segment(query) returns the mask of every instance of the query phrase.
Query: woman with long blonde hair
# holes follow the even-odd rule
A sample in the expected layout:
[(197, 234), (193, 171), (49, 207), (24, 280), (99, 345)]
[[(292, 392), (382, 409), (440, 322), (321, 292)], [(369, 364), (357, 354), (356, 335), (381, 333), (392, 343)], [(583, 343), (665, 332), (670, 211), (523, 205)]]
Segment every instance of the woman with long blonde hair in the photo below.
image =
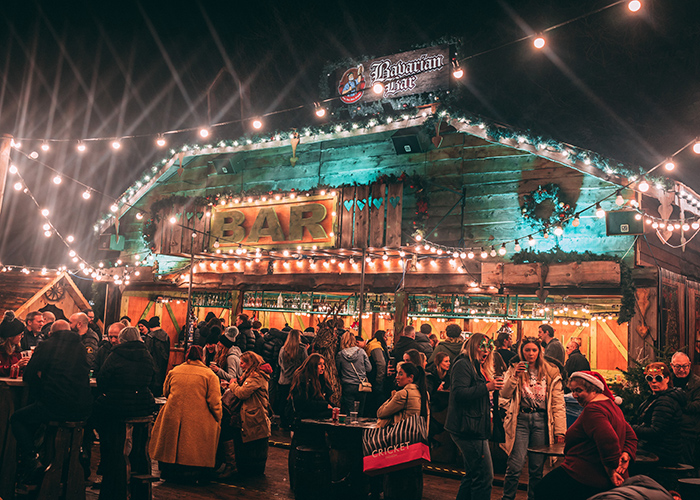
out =
[(276, 414), (280, 415), (281, 426), (287, 430), (291, 425), (284, 411), (295, 371), (302, 365), (307, 356), (306, 348), (301, 342), (302, 331), (293, 328), (288, 334), (285, 342), (279, 353), (278, 360), (278, 365), (280, 368), (280, 373), (276, 398), (274, 408)]
[(542, 478), (545, 455), (528, 453), (529, 447), (558, 443), (563, 443), (566, 430), (566, 417), (561, 374), (558, 368), (544, 359), (544, 349), (536, 337), (524, 337), (518, 348), (520, 362), (510, 367), (505, 376), (504, 385), (501, 396), (512, 399), (504, 421), (505, 443), (501, 445), (509, 456), (504, 481), (503, 500), (514, 500), (526, 455), (528, 459), (529, 470), (528, 499), (533, 500), (535, 486)]

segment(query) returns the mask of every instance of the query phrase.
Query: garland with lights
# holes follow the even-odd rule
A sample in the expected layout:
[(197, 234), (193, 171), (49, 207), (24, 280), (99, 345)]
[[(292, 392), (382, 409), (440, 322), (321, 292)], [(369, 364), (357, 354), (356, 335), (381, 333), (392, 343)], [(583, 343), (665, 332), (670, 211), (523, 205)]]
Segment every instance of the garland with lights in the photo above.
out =
[[(546, 233), (551, 227), (564, 225), (574, 216), (574, 208), (561, 195), (561, 190), (559, 186), (552, 183), (544, 185), (524, 196), (524, 202), (522, 206), (522, 217), (526, 219), (533, 228), (540, 229)], [(552, 202), (553, 208), (552, 212), (548, 217), (544, 217), (537, 213), (541, 204), (548, 200)]]
[(535, 263), (549, 264), (560, 263), (578, 263), (590, 261), (608, 261), (615, 262), (620, 264), (620, 273), (621, 305), (617, 321), (620, 324), (630, 321), (634, 316), (636, 303), (636, 289), (632, 275), (632, 270), (623, 260), (616, 256), (596, 254), (588, 251), (582, 253), (574, 251), (570, 252), (566, 252), (558, 248), (546, 252), (537, 252), (530, 250), (524, 250), (515, 254), (511, 257), (511, 261), (516, 264)]

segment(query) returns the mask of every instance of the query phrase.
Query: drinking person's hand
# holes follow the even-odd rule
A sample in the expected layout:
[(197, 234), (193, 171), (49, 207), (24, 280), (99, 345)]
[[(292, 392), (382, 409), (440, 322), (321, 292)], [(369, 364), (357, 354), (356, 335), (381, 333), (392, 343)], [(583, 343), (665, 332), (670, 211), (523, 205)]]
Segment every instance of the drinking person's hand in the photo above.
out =
[(219, 369), (218, 365), (214, 362), (211, 362), (209, 366), (214, 373), (218, 373)]
[(526, 368), (527, 370), (526, 364), (523, 360), (516, 365), (516, 372), (519, 373), (525, 372)]
[(32, 357), (22, 357), (17, 363), (18, 367), (22, 367), (26, 366), (31, 358)]
[(442, 392), (447, 392), (444, 387), (444, 382), (441, 382), (437, 389), (437, 391)]
[(503, 381), (502, 377), (498, 377), (495, 379), (490, 381), (486, 383), (488, 391), (501, 390), (503, 387)]

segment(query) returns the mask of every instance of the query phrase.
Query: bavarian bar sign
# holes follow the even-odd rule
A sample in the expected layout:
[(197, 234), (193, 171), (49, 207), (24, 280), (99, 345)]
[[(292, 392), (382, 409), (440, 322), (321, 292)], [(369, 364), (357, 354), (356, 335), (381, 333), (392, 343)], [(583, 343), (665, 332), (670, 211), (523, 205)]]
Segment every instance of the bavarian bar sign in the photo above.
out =
[[(373, 101), (383, 98), (394, 98), (445, 89), (449, 86), (450, 63), (449, 46), (438, 46), (402, 53), (366, 61), (354, 66), (344, 68), (337, 71), (334, 78), (337, 92), (342, 102), (348, 104)], [(384, 93), (376, 94), (372, 88), (377, 81), (384, 85)]]

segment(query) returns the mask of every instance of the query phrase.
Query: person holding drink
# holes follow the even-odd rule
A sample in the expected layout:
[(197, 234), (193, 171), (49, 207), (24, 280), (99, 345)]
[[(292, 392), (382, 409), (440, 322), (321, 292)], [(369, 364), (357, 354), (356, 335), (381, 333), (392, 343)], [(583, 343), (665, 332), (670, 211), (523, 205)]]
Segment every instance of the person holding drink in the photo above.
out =
[[(24, 325), (20, 320), (16, 318), (13, 311), (9, 310), (5, 312), (2, 322), (0, 322), (0, 376), (5, 377), (12, 376), (16, 379), (29, 361), (31, 355), (24, 355), (20, 350), (20, 344), (24, 329)], [(31, 354), (31, 351), (26, 351), (27, 354)]]
[(501, 396), (512, 399), (504, 420), (505, 442), (501, 446), (509, 456), (504, 481), (503, 500), (514, 500), (516, 493), (519, 479), (527, 454), (529, 467), (528, 498), (533, 500), (535, 486), (542, 479), (545, 455), (526, 452), (530, 447), (563, 442), (566, 431), (566, 416), (562, 380), (559, 369), (544, 359), (544, 351), (538, 339), (533, 337), (525, 337), (520, 344), (518, 351), (520, 362), (510, 367), (506, 373)]
[(475, 332), (463, 346), (461, 353), (455, 360), (450, 371), (450, 396), (445, 428), (451, 435), (452, 439), (460, 449), (464, 460), (465, 475), (462, 480), (457, 496), (457, 500), (490, 500), (493, 480), (493, 468), (488, 441), (491, 433), (491, 422), (489, 392), (502, 389), (503, 381), (500, 377), (487, 382), (482, 372), (482, 366), (493, 347), (486, 335)]

